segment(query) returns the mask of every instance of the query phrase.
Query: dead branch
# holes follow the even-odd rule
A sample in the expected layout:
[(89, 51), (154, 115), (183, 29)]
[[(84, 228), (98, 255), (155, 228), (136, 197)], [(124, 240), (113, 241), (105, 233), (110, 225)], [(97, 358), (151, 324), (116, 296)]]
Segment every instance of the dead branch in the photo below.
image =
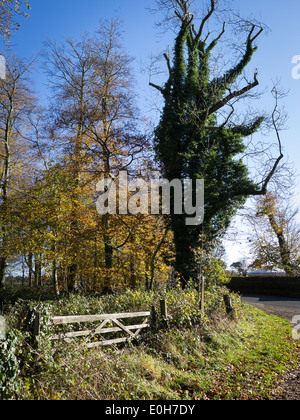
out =
[(257, 71), (254, 75), (254, 82), (249, 84), (245, 87), (244, 88), (231, 93), (213, 106), (207, 111), (207, 117), (216, 112), (223, 107), (228, 104), (231, 100), (235, 98), (240, 97), (254, 88), (259, 85), (259, 84), (257, 77), (257, 73), (258, 75)]

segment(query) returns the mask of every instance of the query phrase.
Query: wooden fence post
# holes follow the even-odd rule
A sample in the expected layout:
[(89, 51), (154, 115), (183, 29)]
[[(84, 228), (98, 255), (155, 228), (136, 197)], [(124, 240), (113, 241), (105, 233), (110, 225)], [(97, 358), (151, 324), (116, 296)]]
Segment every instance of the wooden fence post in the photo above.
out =
[(41, 312), (37, 311), (34, 312), (33, 330), (33, 341), (35, 346), (37, 345), (39, 336), (40, 335), (41, 323)]
[(161, 300), (160, 299), (160, 303), (161, 315), (165, 320), (168, 316), (167, 304), (165, 299)]
[(202, 275), (200, 279), (201, 283), (201, 299), (200, 308), (202, 316), (204, 316), (205, 312), (205, 277)]
[(157, 322), (158, 318), (155, 306), (152, 306), (150, 317), (150, 324), (152, 329), (155, 330), (157, 326)]
[(223, 299), (224, 299), (225, 306), (227, 315), (229, 315), (233, 313), (234, 309), (232, 305), (231, 299), (230, 295), (226, 294), (228, 295), (224, 295)]
[(2, 341), (6, 340), (6, 322), (4, 317), (2, 316), (0, 316), (0, 341)]
[(168, 312), (166, 300), (164, 299), (162, 300), (160, 300), (160, 304), (161, 316), (167, 328), (169, 328), (168, 316)]

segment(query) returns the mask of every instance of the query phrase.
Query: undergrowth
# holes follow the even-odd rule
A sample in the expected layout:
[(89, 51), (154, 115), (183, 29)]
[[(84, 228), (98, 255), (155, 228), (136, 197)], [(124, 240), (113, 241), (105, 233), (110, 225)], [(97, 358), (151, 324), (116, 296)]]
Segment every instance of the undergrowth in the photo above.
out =
[[(265, 314), (242, 303), (237, 295), (232, 295), (235, 312), (235, 317), (228, 317), (225, 312), (223, 298), (226, 289), (212, 285), (206, 292), (206, 308), (205, 317), (200, 313), (198, 293), (194, 290), (162, 292), (149, 292), (138, 290), (107, 296), (91, 296), (71, 295), (62, 299), (42, 302), (20, 300), (3, 308), (9, 327), (10, 332), (5, 343), (6, 348), (1, 347), (0, 366), (0, 391), (2, 399), (66, 400), (93, 399), (133, 400), (148, 399), (152, 400), (213, 399), (274, 399), (276, 384), (287, 370), (299, 364), (299, 349), (296, 342), (292, 340), (289, 322)], [(166, 298), (169, 314), (168, 320), (159, 320), (158, 328), (143, 334), (138, 342), (121, 347), (87, 350), (77, 341), (70, 343), (53, 343), (48, 339), (53, 330), (50, 320), (53, 315), (80, 315), (87, 314), (147, 311), (154, 305), (158, 308), (160, 298)], [(43, 314), (42, 334), (38, 347), (33, 346), (30, 328), (32, 310), (38, 308)]]

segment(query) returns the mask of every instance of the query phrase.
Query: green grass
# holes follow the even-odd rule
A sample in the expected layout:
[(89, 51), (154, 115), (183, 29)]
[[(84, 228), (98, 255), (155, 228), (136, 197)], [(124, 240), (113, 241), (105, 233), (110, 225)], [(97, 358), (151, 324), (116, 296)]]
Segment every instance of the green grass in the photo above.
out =
[[(204, 318), (199, 317), (196, 295), (191, 292), (171, 292), (167, 297), (170, 313), (170, 328), (148, 333), (139, 344), (128, 347), (89, 351), (80, 349), (78, 344), (66, 345), (53, 349), (46, 340), (39, 353), (20, 365), (22, 381), (18, 389), (18, 399), (62, 400), (66, 399), (147, 400), (258, 399), (272, 399), (276, 397), (276, 388), (282, 376), (286, 371), (299, 366), (299, 342), (293, 341), (289, 322), (266, 314), (245, 304), (239, 304), (239, 299), (235, 299), (236, 313), (235, 319), (228, 319), (221, 305), (222, 288), (218, 293), (214, 290), (209, 315)], [(82, 312), (99, 311), (100, 306), (106, 313), (106, 305), (115, 310), (139, 310), (158, 297), (154, 294), (136, 291), (113, 297), (107, 297), (101, 301), (79, 297), (73, 297), (66, 302), (48, 303), (55, 312), (67, 313), (78, 312), (79, 305)], [(178, 310), (179, 305), (183, 311)]]

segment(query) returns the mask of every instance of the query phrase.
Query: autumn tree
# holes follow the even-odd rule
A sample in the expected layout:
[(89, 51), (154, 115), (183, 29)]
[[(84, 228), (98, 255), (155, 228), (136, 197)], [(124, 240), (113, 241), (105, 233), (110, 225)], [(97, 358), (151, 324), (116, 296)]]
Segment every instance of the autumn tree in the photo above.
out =
[[(193, 180), (205, 179), (205, 210), (204, 231), (207, 239), (205, 247), (213, 247), (216, 239), (221, 237), (233, 217), (249, 196), (264, 195), (267, 191), (269, 183), (283, 156), (273, 159), (267, 174), (259, 182), (252, 180), (247, 166), (241, 157), (246, 151), (245, 139), (258, 131), (264, 119), (262, 115), (240, 121), (237, 101), (246, 97), (259, 85), (258, 72), (253, 73), (252, 80), (247, 80), (244, 72), (251, 61), (257, 49), (257, 41), (264, 29), (261, 25), (240, 19), (242, 30), (239, 37), (241, 44), (234, 49), (239, 52), (239, 57), (232, 58), (232, 64), (226, 69), (220, 68), (218, 73), (214, 72), (217, 66), (214, 52), (227, 31), (228, 25), (220, 25), (219, 32), (214, 38), (208, 27), (217, 12), (218, 1), (210, 0), (208, 9), (200, 20), (196, 17), (192, 7), (193, 2), (188, 0), (157, 0), (159, 8), (166, 12), (167, 20), (176, 22), (176, 36), (172, 55), (164, 53), (168, 73), (168, 79), (163, 86), (159, 86), (150, 81), (150, 85), (160, 92), (164, 100), (164, 105), (160, 120), (155, 133), (155, 146), (157, 158), (161, 164), (163, 175), (169, 180), (189, 178)], [(194, 252), (201, 244), (201, 226), (186, 226), (185, 221), (186, 215), (179, 216), (171, 214), (169, 223), (174, 235), (176, 251), (176, 260), (175, 267), (184, 285), (192, 278), (196, 280), (198, 276)], [(226, 55), (231, 58), (233, 51), (228, 50)]]
[(10, 38), (13, 31), (18, 30), (20, 26), (16, 18), (21, 15), (22, 16), (29, 17), (28, 12), (31, 8), (28, 0), (1, 0), (0, 7), (0, 31), (1, 35), (5, 38)]
[(11, 207), (16, 197), (16, 191), (22, 190), (22, 183), (18, 184), (22, 159), (27, 152), (26, 141), (23, 135), (27, 130), (29, 116), (33, 111), (35, 107), (35, 99), (30, 90), (27, 75), (31, 64), (25, 63), (15, 57), (11, 57), (7, 64), (7, 72), (6, 79), (0, 81), (0, 209), (1, 207), (0, 217), (0, 287), (4, 286), (9, 254), (9, 236), (11, 231), (10, 220)]
[(258, 268), (278, 268), (282, 269), (290, 276), (294, 275), (299, 271), (300, 257), (300, 244), (299, 237), (300, 229), (295, 219), (297, 211), (293, 211), (290, 204), (283, 205), (282, 201), (279, 196), (273, 193), (267, 193), (266, 196), (257, 199), (255, 213), (252, 217), (248, 216), (253, 228), (254, 236), (252, 244), (252, 250), (254, 258), (253, 267)]
[[(13, 260), (22, 261), (24, 277), (26, 264), (29, 286), (40, 286), (51, 282), (57, 294), (61, 290), (73, 291), (76, 286), (84, 291), (98, 291), (104, 288), (133, 287), (143, 284), (150, 289), (167, 277), (172, 253), (171, 234), (162, 217), (142, 214), (98, 214), (96, 207), (97, 196), (96, 186), (101, 178), (118, 179), (119, 171), (126, 171), (130, 181), (141, 175), (149, 181), (153, 171), (152, 154), (149, 138), (141, 132), (142, 123), (135, 105), (131, 61), (120, 43), (120, 29), (117, 21), (102, 23), (97, 33), (92, 36), (84, 35), (79, 41), (69, 40), (62, 43), (47, 42), (45, 59), (52, 95), (49, 109), (44, 112), (37, 106), (28, 86), (26, 75), (27, 66), (16, 59), (9, 64), (7, 80), (1, 82), (0, 113), (0, 173), (1, 177), (0, 202), (1, 209), (0, 256), (2, 286), (8, 265)], [(128, 190), (128, 199), (135, 193)]]
[(239, 276), (243, 276), (245, 277), (247, 275), (248, 267), (247, 263), (245, 259), (238, 261), (231, 264), (230, 268), (231, 268), (236, 271)]
[[(67, 171), (70, 179), (70, 201), (72, 205), (72, 211), (69, 218), (71, 229), (69, 253), (74, 257), (69, 269), (69, 290), (74, 288), (78, 272), (79, 245), (83, 239), (81, 226), (86, 223), (80, 218), (83, 201), (82, 192), (90, 186), (94, 188), (101, 177), (109, 178), (116, 175), (122, 170), (136, 171), (135, 161), (147, 148), (147, 139), (137, 130), (138, 116), (133, 99), (131, 60), (124, 51), (120, 41), (120, 30), (118, 19), (110, 22), (102, 22), (99, 30), (93, 36), (83, 35), (80, 41), (68, 40), (62, 44), (48, 41), (45, 59), (53, 96), (53, 103), (51, 115), (50, 135), (61, 158), (62, 170)], [(97, 229), (94, 225), (94, 238), (96, 248), (102, 249), (101, 244), (96, 245), (101, 231), (104, 248), (104, 258), (108, 283), (111, 276), (109, 271), (113, 268), (113, 258), (116, 247), (113, 243), (113, 230), (110, 215), (97, 215)], [(88, 234), (91, 235), (91, 229), (87, 229)]]
[(87, 38), (78, 43), (71, 40), (67, 41), (65, 45), (58, 45), (54, 43), (47, 42), (47, 49), (46, 64), (51, 83), (54, 101), (50, 134), (54, 141), (58, 155), (62, 155), (62, 161), (63, 165), (69, 173), (69, 180), (71, 187), (70, 196), (70, 200), (72, 204), (72, 211), (70, 215), (70, 222), (71, 232), (69, 253), (73, 256), (73, 261), (69, 267), (68, 281), (70, 290), (74, 289), (77, 269), (76, 257), (79, 238), (78, 203), (78, 197), (80, 193), (80, 178), (84, 164), (84, 156), (82, 148), (87, 111), (92, 104), (93, 94), (91, 75), (94, 75), (93, 70), (94, 64), (92, 60), (92, 54), (88, 39)]

